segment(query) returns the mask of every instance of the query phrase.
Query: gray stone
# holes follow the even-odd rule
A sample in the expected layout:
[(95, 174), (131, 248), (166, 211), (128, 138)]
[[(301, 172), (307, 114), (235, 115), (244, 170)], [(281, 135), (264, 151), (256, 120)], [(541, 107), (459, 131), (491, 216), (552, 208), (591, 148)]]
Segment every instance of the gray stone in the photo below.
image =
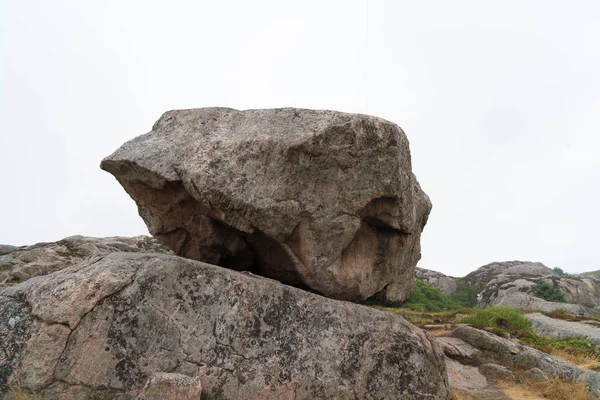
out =
[(532, 322), (532, 327), (537, 334), (544, 336), (564, 339), (577, 338), (584, 338), (595, 344), (600, 345), (600, 328), (582, 323), (559, 320), (537, 313), (536, 313), (526, 315)]
[(452, 294), (456, 291), (457, 287), (456, 279), (445, 275), (439, 272), (420, 268), (416, 268), (416, 273), (415, 275), (416, 279), (420, 280), (428, 284), (428, 285), (436, 287), (440, 289), (442, 293), (448, 296)]
[(547, 301), (536, 297), (528, 293), (521, 292), (514, 290), (507, 290), (493, 301), (493, 306), (512, 307), (531, 312), (536, 311), (548, 312), (548, 313), (560, 311), (577, 316), (586, 316), (599, 315), (598, 311), (590, 309), (584, 306), (577, 304), (571, 304)]
[(479, 366), (480, 373), (484, 375), (488, 380), (497, 381), (515, 381), (515, 376), (513, 372), (508, 368), (504, 366), (492, 363), (486, 363)]
[(103, 169), (113, 174), (137, 204), (142, 217), (153, 235), (180, 255), (226, 267), (251, 271), (296, 286), (305, 286), (329, 297), (344, 299), (365, 299), (376, 295), (384, 301), (404, 301), (411, 292), (416, 264), (420, 257), (420, 236), (432, 206), (412, 172), (409, 144), (404, 132), (393, 123), (372, 116), (290, 108), (240, 111), (224, 108), (204, 108), (166, 112), (154, 125), (152, 131), (125, 144), (100, 164)]
[(466, 390), (473, 390), (486, 388), (488, 384), (486, 377), (481, 374), (476, 366), (464, 365), (451, 359), (446, 359), (446, 363), (448, 374), (448, 379), (451, 387)]
[(548, 377), (541, 369), (537, 368), (532, 368), (530, 369), (525, 371), (520, 375), (520, 379), (523, 381), (528, 382), (538, 382), (547, 381)]
[(582, 383), (596, 396), (600, 399), (600, 374), (595, 372), (586, 371), (578, 377), (577, 381)]
[(474, 359), (478, 354), (479, 350), (472, 346), (467, 343), (461, 339), (454, 337), (439, 337), (437, 339), (440, 346), (445, 355), (453, 359), (464, 361), (469, 361)]
[(84, 398), (85, 388), (96, 388), (116, 398), (130, 398), (141, 390), (151, 375), (165, 371), (180, 374), (192, 374), (202, 382), (202, 397), (233, 399), (366, 399), (383, 398), (446, 399), (449, 394), (443, 354), (433, 337), (395, 315), (351, 303), (334, 300), (284, 285), (276, 281), (169, 255), (120, 252), (91, 257), (73, 266), (45, 276), (38, 276), (0, 291), (0, 321), (21, 318), (12, 330), (7, 323), (0, 323), (0, 334), (4, 351), (0, 353), (0, 386), (17, 382), (23, 387), (40, 393), (41, 398), (51, 400)]
[(549, 355), (536, 349), (521, 345), (508, 339), (505, 339), (491, 333), (471, 327), (462, 324), (451, 333), (452, 337), (459, 338), (481, 351), (478, 355), (481, 362), (486, 363), (490, 360), (494, 360), (503, 365), (509, 365), (527, 370), (533, 368), (538, 368), (545, 373), (559, 378), (566, 381), (573, 381), (584, 372), (580, 369), (558, 358)]
[(8, 254), (17, 250), (18, 248), (18, 247), (10, 245), (6, 245), (0, 244), (0, 256)]

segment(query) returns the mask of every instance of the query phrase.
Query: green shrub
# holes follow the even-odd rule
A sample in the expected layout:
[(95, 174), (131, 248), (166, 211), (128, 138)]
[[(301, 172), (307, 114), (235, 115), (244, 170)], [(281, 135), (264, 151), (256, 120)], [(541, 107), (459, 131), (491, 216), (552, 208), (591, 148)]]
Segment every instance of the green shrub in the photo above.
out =
[(553, 285), (551, 285), (544, 281), (538, 281), (532, 288), (533, 293), (535, 296), (548, 301), (566, 303), (566, 300), (564, 296), (560, 291), (560, 290)]
[(440, 289), (429, 285), (419, 280), (416, 280), (411, 294), (409, 297), (401, 306), (402, 307), (421, 312), (437, 312), (460, 309), (462, 306), (452, 300), (441, 292)]
[(461, 305), (462, 307), (469, 308), (478, 307), (477, 298), (477, 294), (481, 292), (484, 288), (484, 285), (471, 284), (467, 282), (461, 278), (456, 278), (457, 287), (456, 291), (449, 297), (452, 301)]
[(538, 349), (551, 355), (556, 349), (563, 350), (572, 355), (582, 357), (586, 356), (596, 359), (600, 359), (600, 347), (591, 342), (582, 338), (572, 338), (566, 339), (552, 338), (540, 336), (532, 332), (523, 332), (518, 335), (520, 343)]
[(518, 330), (529, 332), (531, 332), (531, 321), (527, 318), (525, 316), (522, 310), (509, 307), (491, 307), (477, 311), (474, 315), (468, 316), (460, 320), (460, 323), (464, 323), (480, 327), (500, 328), (511, 331)]

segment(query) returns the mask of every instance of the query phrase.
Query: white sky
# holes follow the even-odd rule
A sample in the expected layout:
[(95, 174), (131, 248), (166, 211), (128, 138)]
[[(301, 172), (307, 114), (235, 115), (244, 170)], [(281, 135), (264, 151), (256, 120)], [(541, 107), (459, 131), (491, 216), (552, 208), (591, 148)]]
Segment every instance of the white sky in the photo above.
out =
[(96, 236), (147, 234), (134, 203), (110, 174), (99, 170), (99, 162), (127, 140), (148, 131), (165, 110), (211, 106), (226, 106), (240, 109), (290, 106), (367, 113), (388, 119), (403, 127), (411, 143), (413, 169), (434, 206), (422, 238), (423, 257), (419, 266), (459, 277), (488, 262), (519, 259), (537, 261), (571, 272), (600, 269), (598, 247), (600, 218), (600, 2), (596, 0), (474, 1), (282, 1), (52, 1), (0, 0), (0, 243), (20, 245), (60, 239), (73, 234)]

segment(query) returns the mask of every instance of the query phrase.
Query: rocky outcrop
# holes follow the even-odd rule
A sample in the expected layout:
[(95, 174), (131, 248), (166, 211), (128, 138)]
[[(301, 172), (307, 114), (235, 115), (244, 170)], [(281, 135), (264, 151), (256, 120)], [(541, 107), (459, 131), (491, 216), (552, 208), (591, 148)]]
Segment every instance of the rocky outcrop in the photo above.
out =
[(527, 314), (527, 316), (532, 322), (532, 327), (537, 334), (544, 336), (564, 339), (577, 338), (583, 338), (597, 345), (600, 345), (600, 328), (583, 323), (560, 320), (549, 317), (539, 313)]
[(424, 282), (431, 286), (436, 287), (440, 289), (442, 293), (448, 296), (452, 294), (456, 291), (457, 287), (457, 283), (455, 278), (447, 276), (442, 273), (435, 271), (420, 268), (416, 268), (415, 278)]
[(412, 288), (415, 266), (420, 257), (420, 236), (432, 205), (412, 173), (408, 139), (402, 130), (393, 123), (372, 116), (290, 108), (240, 111), (223, 108), (168, 111), (154, 125), (152, 131), (125, 144), (100, 164), (103, 169), (113, 174), (135, 201), (151, 234), (182, 256), (240, 270), (247, 270), (291, 285), (307, 287), (326, 296), (341, 299), (363, 299), (375, 296), (385, 301), (401, 301), (407, 298)]
[(0, 244), (0, 256), (8, 254), (17, 250), (18, 248), (18, 247), (10, 245), (6, 245)]
[(0, 255), (0, 289), (19, 283), (36, 276), (48, 274), (76, 264), (93, 254), (98, 255), (114, 252), (141, 252), (172, 253), (169, 249), (152, 238), (145, 236), (141, 236), (129, 238), (125, 237), (115, 237), (99, 238), (79, 236), (72, 236), (56, 242), (40, 243), (29, 246), (18, 247), (14, 246), (0, 246), (0, 250), (5, 249), (4, 254)]
[(449, 393), (442, 353), (431, 336), (396, 316), (351, 303), (332, 300), (260, 277), (169, 255), (120, 252), (90, 257), (76, 265), (45, 276), (38, 276), (0, 291), (0, 389), (17, 383), (25, 390), (33, 390), (45, 399), (80, 399), (92, 394), (98, 398), (133, 399), (149, 387), (148, 378), (174, 373), (202, 384), (202, 399), (380, 399), (384, 398), (445, 399)]
[[(549, 312), (564, 309), (573, 314), (584, 315), (594, 312), (582, 305), (600, 305), (600, 282), (589, 279), (557, 274), (551, 269), (541, 263), (533, 262), (511, 261), (509, 262), (497, 262), (486, 265), (467, 275), (464, 279), (467, 283), (485, 285), (483, 296), (485, 303), (492, 306), (507, 306), (520, 308), (529, 311), (539, 310)], [(535, 297), (532, 292), (532, 287), (541, 280), (559, 289), (564, 295), (569, 304), (550, 302)]]
[(530, 380), (537, 380), (540, 374), (555, 377), (568, 382), (577, 381), (584, 383), (595, 395), (600, 397), (600, 373), (584, 371), (558, 358), (533, 348), (521, 345), (508, 339), (502, 338), (495, 334), (464, 325), (460, 325), (450, 335), (479, 350), (474, 356), (470, 363), (476, 365), (486, 364), (492, 361), (524, 371)]
[[(512, 340), (500, 337), (492, 333), (465, 325), (460, 325), (450, 333), (448, 337), (439, 337), (446, 360), (450, 384), (454, 392), (461, 394), (475, 395), (474, 398), (497, 399), (507, 399), (513, 397), (503, 396), (494, 397), (494, 393), (502, 393), (502, 389), (494, 385), (499, 381), (507, 381), (534, 382), (547, 379), (551, 377), (570, 382), (581, 382), (595, 395), (600, 397), (600, 373), (584, 371), (558, 358), (527, 346), (522, 345)], [(473, 385), (469, 380), (469, 376), (473, 376)]]
[(518, 308), (525, 311), (539, 311), (548, 313), (563, 312), (577, 316), (585, 316), (600, 315), (599, 311), (577, 304), (571, 304), (559, 302), (550, 302), (536, 297), (531, 293), (518, 291), (515, 287), (502, 291), (500, 296), (495, 299), (491, 305), (498, 306)]

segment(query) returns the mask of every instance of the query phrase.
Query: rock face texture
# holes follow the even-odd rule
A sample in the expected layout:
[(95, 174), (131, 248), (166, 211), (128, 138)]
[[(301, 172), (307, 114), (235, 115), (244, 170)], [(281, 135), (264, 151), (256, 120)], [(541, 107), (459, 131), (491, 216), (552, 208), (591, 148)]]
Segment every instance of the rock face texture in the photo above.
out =
[(169, 255), (120, 252), (91, 257), (73, 266), (48, 275), (35, 277), (0, 291), (0, 391), (17, 382), (22, 388), (32, 390), (45, 399), (115, 398), (119, 399), (148, 398), (148, 388), (165, 379), (183, 384), (187, 375), (195, 388), (201, 385), (202, 399), (445, 399), (448, 395), (448, 385), (442, 352), (432, 337), (397, 316), (354, 304), (329, 299), (264, 278)]
[(156, 373), (149, 377), (147, 383), (136, 400), (201, 400), (202, 387), (199, 378), (192, 378), (181, 374), (165, 373)]
[(452, 294), (456, 291), (457, 287), (457, 283), (455, 278), (447, 276), (442, 273), (435, 271), (420, 268), (416, 268), (415, 278), (424, 282), (431, 286), (436, 287), (440, 289), (442, 293), (448, 296)]
[[(582, 305), (600, 305), (600, 282), (590, 279), (555, 274), (553, 270), (538, 262), (508, 261), (510, 262), (497, 262), (486, 265), (467, 275), (464, 279), (469, 283), (485, 285), (483, 296), (486, 303), (492, 306), (506, 306), (515, 307), (530, 311), (537, 310), (551, 312), (561, 308), (573, 314), (589, 314), (594, 312)], [(567, 301), (574, 304), (557, 303), (546, 301), (533, 296), (532, 288), (538, 281), (544, 281), (558, 288), (564, 295)]]
[[(539, 380), (540, 376), (553, 376), (565, 381), (578, 381), (584, 383), (593, 394), (600, 397), (600, 373), (584, 371), (560, 359), (533, 348), (521, 345), (508, 339), (502, 338), (494, 334), (461, 324), (450, 334), (455, 340), (452, 347), (445, 346), (444, 351), (447, 356), (465, 364), (480, 366), (480, 372), (489, 372), (489, 366), (481, 368), (484, 364), (489, 364), (490, 360), (526, 372), (525, 378), (532, 380)], [(460, 352), (460, 358), (455, 358), (456, 347), (464, 348), (468, 344), (479, 351), (471, 353), (471, 358), (465, 358), (465, 352)], [(460, 346), (456, 343), (456, 339), (463, 342)]]
[(532, 322), (532, 327), (537, 334), (544, 336), (564, 339), (577, 338), (584, 338), (597, 345), (600, 345), (600, 328), (596, 326), (592, 326), (584, 323), (565, 321), (552, 318), (539, 313), (527, 314), (527, 316)]
[(113, 154), (102, 161), (101, 167), (115, 176), (136, 203), (150, 233), (181, 256), (239, 270), (247, 270), (296, 286), (303, 286), (330, 297), (342, 299), (364, 299), (374, 296), (387, 301), (402, 301), (408, 296), (412, 288), (415, 266), (420, 257), (420, 236), (432, 205), (412, 173), (408, 139), (402, 130), (393, 123), (371, 116), (290, 108), (240, 111), (223, 108), (206, 108), (166, 112), (154, 125), (152, 131), (125, 144)]
[[(97, 255), (115, 252), (141, 252), (172, 253), (169, 249), (152, 238), (145, 236), (131, 237), (115, 237), (99, 238), (79, 236), (72, 236), (56, 242), (42, 243), (29, 246), (18, 247), (14, 246), (5, 246), (4, 254), (0, 251), (0, 289), (16, 284), (36, 276), (48, 274), (76, 264), (93, 254)], [(0, 250), (4, 247), (0, 246)]]

